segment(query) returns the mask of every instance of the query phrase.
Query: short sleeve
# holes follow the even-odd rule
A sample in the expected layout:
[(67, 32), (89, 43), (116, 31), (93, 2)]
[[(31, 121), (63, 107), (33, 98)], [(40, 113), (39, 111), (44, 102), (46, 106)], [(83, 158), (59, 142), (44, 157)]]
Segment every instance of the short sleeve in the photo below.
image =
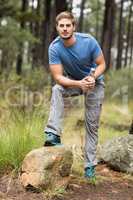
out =
[(48, 50), (49, 56), (49, 64), (61, 64), (61, 61), (57, 51), (53, 45), (50, 45), (49, 48), (49, 52)]
[(96, 39), (94, 38), (92, 38), (91, 44), (92, 42), (91, 46), (92, 60), (95, 61), (95, 60), (102, 52), (101, 48)]

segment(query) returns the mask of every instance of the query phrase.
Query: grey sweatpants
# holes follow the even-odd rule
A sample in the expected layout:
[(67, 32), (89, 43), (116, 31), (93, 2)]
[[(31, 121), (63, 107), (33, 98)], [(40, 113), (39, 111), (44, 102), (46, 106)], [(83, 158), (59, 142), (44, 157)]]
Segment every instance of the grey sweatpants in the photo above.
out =
[[(84, 153), (85, 163), (85, 168), (89, 166), (92, 166), (97, 164), (96, 155), (96, 149), (98, 141), (98, 135), (99, 119), (101, 111), (101, 108), (104, 96), (104, 83), (103, 81), (99, 81), (98, 83), (97, 81), (95, 88), (91, 91), (87, 92), (89, 93), (84, 94), (85, 98), (85, 130), (86, 128), (85, 141)], [(57, 135), (60, 135), (62, 131), (62, 123), (64, 112), (64, 97), (67, 97), (81, 95), (82, 93), (81, 89), (77, 88), (65, 88), (57, 84), (52, 88), (52, 91), (51, 104), (49, 117), (47, 125), (45, 129), (45, 132), (51, 132)]]

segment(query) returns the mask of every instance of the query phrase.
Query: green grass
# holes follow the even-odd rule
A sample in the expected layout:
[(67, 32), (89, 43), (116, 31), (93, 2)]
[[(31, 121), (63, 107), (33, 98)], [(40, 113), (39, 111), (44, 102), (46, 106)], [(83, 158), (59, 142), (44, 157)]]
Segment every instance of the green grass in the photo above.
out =
[(13, 169), (18, 170), (26, 154), (32, 149), (41, 146), (43, 141), (43, 125), (44, 119), (40, 113), (39, 110), (36, 110), (32, 113), (25, 113), (21, 112), (14, 110), (16, 111), (11, 112), (10, 114), (10, 118), (6, 121), (5, 122), (5, 126), (1, 127), (0, 130), (0, 168), (8, 168), (8, 166), (12, 167)]
[[(103, 106), (103, 108), (101, 116), (100, 125), (99, 133), (100, 139), (99, 137), (99, 142), (102, 143), (106, 142), (106, 141), (111, 139), (114, 137), (120, 136), (128, 134), (129, 129), (132, 117), (132, 115), (130, 111), (127, 112), (126, 110), (124, 113), (123, 109), (123, 105), (119, 104), (115, 102), (113, 103), (114, 102), (108, 103), (110, 102), (105, 102)], [(131, 104), (128, 104), (129, 110), (132, 110), (133, 108), (133, 103), (129, 103)]]
[[(113, 137), (118, 136), (125, 134), (127, 134), (131, 122), (132, 116), (133, 103), (131, 101), (128, 105), (128, 111), (125, 111), (122, 104), (114, 102), (110, 102), (106, 101), (108, 102), (104, 102), (101, 115), (100, 122), (100, 127), (99, 131), (100, 143), (102, 143), (109, 139)], [(64, 130), (63, 139), (66, 144), (74, 144), (80, 146), (82, 145), (83, 141), (82, 142), (85, 133), (84, 126), (84, 110), (83, 106), (78, 108), (76, 108), (69, 110), (65, 117), (64, 122)]]
[[(112, 102), (106, 101), (105, 101), (103, 105), (103, 107), (100, 120), (99, 135), (99, 144), (102, 144), (109, 140), (110, 140), (115, 137), (126, 135), (128, 134), (129, 129), (132, 117), (133, 103), (132, 101), (128, 103), (128, 111), (124, 109), (123, 104), (117, 101)], [(84, 172), (83, 169), (83, 157), (84, 137), (85, 133), (84, 122), (84, 109), (80, 104), (78, 108), (72, 108), (67, 111), (65, 116), (64, 123), (63, 139), (63, 143), (72, 147), (74, 154), (74, 159), (73, 170), (72, 168), (73, 173), (77, 175), (82, 176)]]
[[(0, 169), (4, 169), (10, 167), (14, 169), (18, 170), (22, 163), (23, 159), (28, 152), (33, 149), (42, 146), (44, 138), (43, 137), (43, 129), (48, 117), (50, 101), (49, 102), (50, 90), (48, 77), (46, 80), (43, 80), (43, 75), (42, 71), (31, 74), (24, 75), (26, 76), (22, 78), (14, 76), (12, 76), (11, 79), (6, 82), (1, 79), (0, 90), (1, 88), (0, 105), (1, 105), (0, 110)], [(132, 74), (129, 74), (128, 69), (117, 72), (110, 72), (106, 77), (107, 84), (106, 85), (106, 96), (104, 104), (100, 121), (99, 138), (99, 143), (101, 144), (115, 137), (128, 134), (128, 130), (133, 116), (133, 111), (132, 92)], [(74, 157), (73, 172), (79, 175), (83, 175), (83, 157), (84, 137), (85, 133), (84, 124), (84, 101), (83, 97), (74, 97), (72, 103), (72, 105), (65, 109), (64, 127), (63, 131), (62, 140), (65, 145), (69, 145), (72, 149), (74, 153)], [(27, 91), (34, 92), (39, 91), (43, 98), (42, 104), (36, 108), (34, 105), (31, 106), (32, 101), (25, 105), (23, 101), (21, 106), (17, 109), (13, 107), (9, 106), (5, 100), (4, 92), (11, 86), (22, 85), (24, 86), (24, 90)], [(128, 85), (128, 91), (126, 87), (126, 96), (128, 101), (124, 103), (123, 98), (124, 100), (125, 96), (121, 96), (121, 89), (126, 85)], [(14, 93), (10, 96), (13, 101), (19, 101), (20, 94)], [(112, 95), (117, 91), (119, 92), (115, 95)], [(45, 78), (47, 75), (45, 73)]]
[(44, 191), (45, 197), (46, 198), (49, 200), (51, 200), (55, 198), (56, 199), (62, 199), (63, 196), (66, 192), (66, 188), (62, 186), (58, 186), (58, 187), (48, 189)]

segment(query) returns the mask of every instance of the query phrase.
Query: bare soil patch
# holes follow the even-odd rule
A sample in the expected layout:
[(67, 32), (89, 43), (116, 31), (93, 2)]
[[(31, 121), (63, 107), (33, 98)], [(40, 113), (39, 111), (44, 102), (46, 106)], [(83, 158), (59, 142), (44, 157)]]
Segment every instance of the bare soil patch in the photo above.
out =
[[(108, 168), (106, 165), (101, 164), (97, 166), (97, 169), (98, 179), (95, 185), (92, 184), (88, 182), (82, 177), (80, 177), (72, 175), (72, 177), (69, 185), (65, 193), (61, 195), (58, 194), (52, 197), (52, 200), (133, 200), (133, 177), (127, 175), (119, 172), (114, 171)], [(28, 190), (25, 190), (20, 183), (18, 179), (19, 178), (14, 178), (8, 171), (8, 174), (1, 175), (0, 180), (0, 200), (48, 200), (48, 197), (46, 197), (45, 192), (40, 192)]]

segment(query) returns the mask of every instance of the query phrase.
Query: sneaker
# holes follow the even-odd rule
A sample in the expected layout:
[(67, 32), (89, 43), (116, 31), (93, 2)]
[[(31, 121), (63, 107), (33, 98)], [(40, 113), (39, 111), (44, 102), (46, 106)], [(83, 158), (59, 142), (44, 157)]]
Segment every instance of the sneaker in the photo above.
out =
[(61, 145), (61, 143), (60, 136), (54, 134), (50, 132), (45, 132), (46, 138), (44, 145), (45, 146), (50, 146)]
[(85, 178), (89, 178), (90, 179), (95, 178), (95, 166), (91, 166), (86, 168), (85, 169)]

